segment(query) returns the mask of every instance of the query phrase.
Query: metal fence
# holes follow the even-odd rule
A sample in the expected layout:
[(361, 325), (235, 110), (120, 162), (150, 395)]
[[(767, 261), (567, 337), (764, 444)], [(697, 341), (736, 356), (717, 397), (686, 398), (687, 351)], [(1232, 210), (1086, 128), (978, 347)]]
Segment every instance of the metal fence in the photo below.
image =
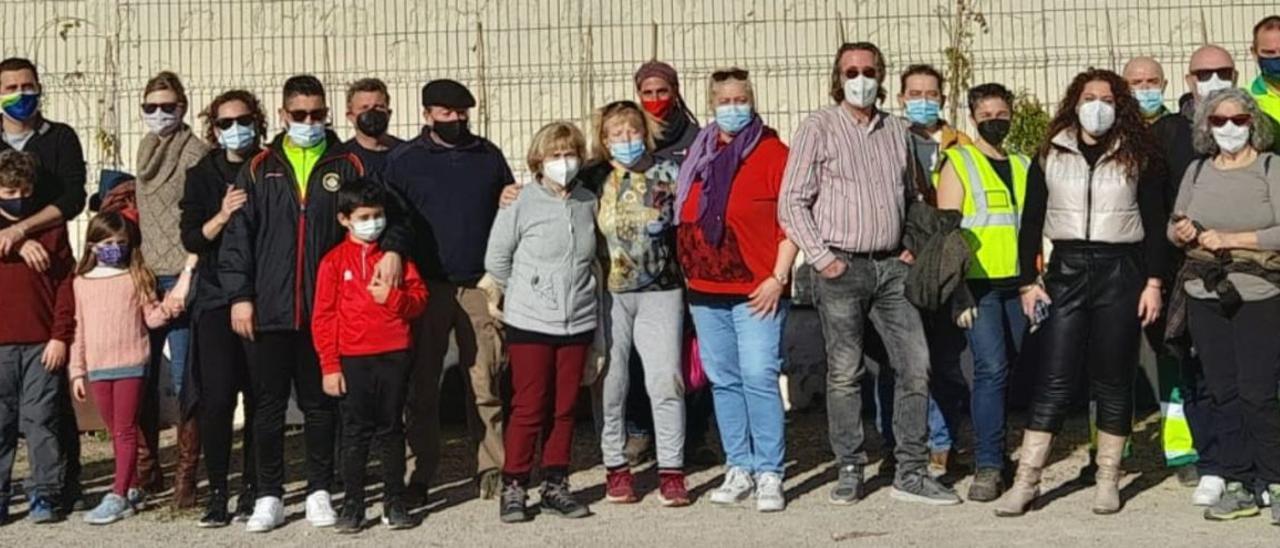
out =
[[(1000, 81), (1052, 104), (1073, 75), (1089, 65), (1119, 69), (1128, 57), (1151, 54), (1164, 63), (1171, 80), (1169, 101), (1185, 90), (1181, 78), (1191, 51), (1206, 40), (1223, 45), (1234, 54), (1245, 78), (1257, 71), (1247, 53), (1252, 23), (1280, 6), (1273, 2), (1184, 0), (947, 0), (450, 0), (0, 0), (1, 53), (32, 57), (43, 70), (46, 115), (75, 126), (86, 145), (92, 190), (99, 167), (133, 168), (136, 145), (144, 132), (137, 109), (144, 81), (162, 69), (181, 74), (194, 104), (201, 106), (222, 90), (240, 87), (256, 92), (274, 112), (285, 77), (302, 72), (316, 73), (330, 88), (332, 104), (340, 107), (346, 83), (368, 75), (385, 79), (393, 92), (393, 133), (415, 136), (420, 122), (418, 90), (427, 79), (450, 76), (470, 85), (480, 101), (472, 126), (502, 147), (519, 173), (525, 146), (536, 128), (553, 119), (587, 120), (593, 107), (633, 95), (631, 71), (655, 55), (680, 69), (685, 96), (698, 114), (705, 116), (705, 75), (718, 66), (737, 65), (751, 70), (763, 116), (785, 136), (811, 111), (826, 103), (833, 51), (844, 40), (871, 40), (886, 50), (892, 73), (919, 61), (947, 68), (946, 48), (955, 44), (956, 31), (971, 32), (972, 41), (960, 49), (972, 62), (971, 82)], [(955, 24), (959, 4), (971, 4), (979, 15)], [(337, 115), (335, 129), (349, 136), (350, 124)], [(899, 84), (891, 78), (888, 91), (895, 95)]]

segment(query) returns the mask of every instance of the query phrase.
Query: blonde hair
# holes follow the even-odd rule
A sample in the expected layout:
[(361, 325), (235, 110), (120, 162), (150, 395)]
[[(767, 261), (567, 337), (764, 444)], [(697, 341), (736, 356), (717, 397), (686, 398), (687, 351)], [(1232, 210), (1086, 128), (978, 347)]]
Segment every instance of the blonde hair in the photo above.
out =
[(660, 122), (646, 112), (636, 102), (624, 100), (611, 103), (598, 110), (593, 117), (593, 126), (595, 137), (592, 147), (592, 156), (594, 160), (607, 161), (611, 159), (606, 132), (606, 128), (616, 119), (630, 124), (633, 128), (643, 132), (646, 151), (653, 152), (656, 148), (656, 142), (661, 136), (662, 132)]
[(756, 105), (756, 98), (753, 85), (746, 70), (736, 67), (728, 67), (714, 70), (708, 78), (707, 97), (707, 103), (709, 111), (714, 114), (716, 107), (716, 95), (718, 90), (726, 84), (741, 84), (748, 98), (750, 106), (754, 109)]
[(154, 76), (146, 83), (143, 94), (144, 100), (146, 96), (154, 92), (167, 90), (174, 93), (179, 104), (188, 105), (188, 99), (183, 85), (179, 77), (174, 72), (168, 71), (161, 71)]
[(556, 121), (543, 126), (534, 136), (527, 154), (527, 166), (532, 173), (541, 174), (543, 162), (549, 156), (561, 150), (570, 149), (577, 155), (580, 160), (585, 160), (586, 152), (586, 140), (582, 132), (572, 123), (565, 121)]
[(117, 237), (125, 240), (130, 248), (130, 259), (127, 269), (134, 283), (137, 300), (139, 305), (155, 301), (158, 297), (156, 287), (156, 278), (153, 272), (146, 266), (143, 254), (140, 249), (141, 237), (138, 226), (118, 212), (104, 212), (96, 215), (91, 219), (86, 230), (86, 239), (83, 254), (76, 268), (76, 275), (83, 276), (93, 270), (99, 264), (92, 247), (96, 244)]

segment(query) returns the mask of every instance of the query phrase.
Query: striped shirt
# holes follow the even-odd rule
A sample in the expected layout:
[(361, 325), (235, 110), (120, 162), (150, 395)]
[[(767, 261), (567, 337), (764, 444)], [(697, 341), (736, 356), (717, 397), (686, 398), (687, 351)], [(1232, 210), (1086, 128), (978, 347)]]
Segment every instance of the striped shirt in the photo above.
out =
[(922, 176), (910, 155), (908, 122), (879, 111), (868, 125), (859, 124), (842, 105), (833, 105), (814, 113), (801, 124), (793, 139), (783, 181), (779, 207), (779, 219), (788, 236), (805, 254), (809, 263), (821, 271), (834, 260), (833, 249), (861, 253), (897, 250), (901, 244), (908, 196), (916, 196), (916, 178)]

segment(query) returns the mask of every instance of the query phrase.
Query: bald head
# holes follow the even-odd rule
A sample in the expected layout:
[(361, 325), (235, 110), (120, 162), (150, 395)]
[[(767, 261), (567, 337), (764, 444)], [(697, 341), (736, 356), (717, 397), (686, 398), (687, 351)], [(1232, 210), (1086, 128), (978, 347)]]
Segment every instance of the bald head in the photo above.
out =
[(1203, 98), (1213, 91), (1235, 86), (1238, 78), (1234, 60), (1229, 52), (1220, 46), (1209, 44), (1198, 48), (1192, 55), (1185, 80), (1188, 87), (1197, 99)]
[(1123, 72), (1123, 77), (1133, 90), (1156, 89), (1163, 90), (1166, 83), (1163, 67), (1154, 58), (1142, 56), (1134, 58), (1125, 65)]
[(1235, 63), (1230, 53), (1220, 46), (1210, 44), (1198, 48), (1192, 55), (1189, 66), (1189, 73), (1193, 73), (1198, 70), (1225, 68), (1235, 68)]

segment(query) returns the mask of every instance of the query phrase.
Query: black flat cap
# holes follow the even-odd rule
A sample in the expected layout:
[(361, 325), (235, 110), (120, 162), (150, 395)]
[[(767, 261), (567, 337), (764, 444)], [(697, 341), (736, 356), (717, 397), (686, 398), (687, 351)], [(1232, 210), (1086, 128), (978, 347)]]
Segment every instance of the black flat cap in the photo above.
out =
[(422, 107), (440, 106), (452, 109), (467, 109), (475, 107), (476, 100), (469, 90), (462, 84), (453, 80), (442, 79), (429, 82), (422, 89)]

